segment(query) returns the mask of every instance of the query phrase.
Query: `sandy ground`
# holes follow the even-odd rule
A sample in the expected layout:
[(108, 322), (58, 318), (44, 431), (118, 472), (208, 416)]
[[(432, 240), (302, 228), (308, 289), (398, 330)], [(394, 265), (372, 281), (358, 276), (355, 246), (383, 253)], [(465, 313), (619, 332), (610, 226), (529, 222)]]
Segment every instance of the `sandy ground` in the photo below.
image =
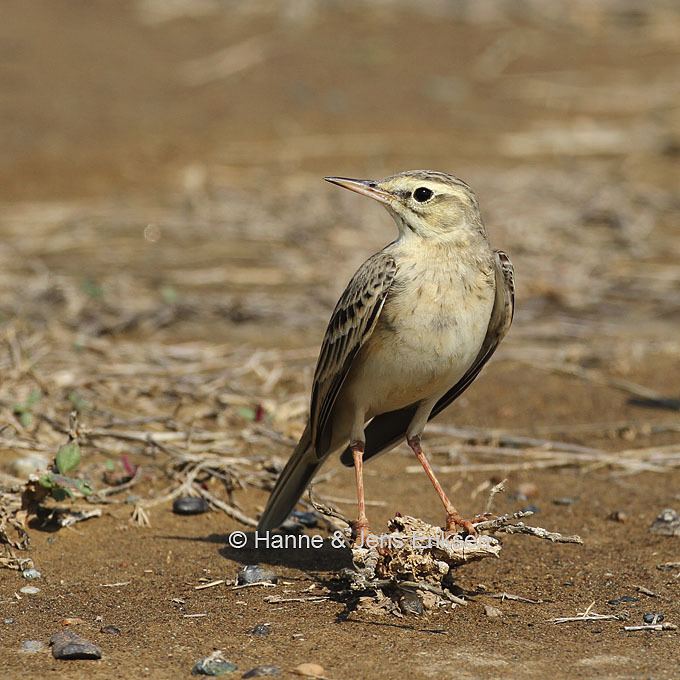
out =
[[(19, 425), (13, 408), (38, 384), (45, 395), (36, 410), (64, 425), (74, 390), (93, 405), (80, 416), (87, 426), (109, 412), (121, 418), (160, 416), (233, 439), (220, 453), (284, 458), (301, 429), (317, 344), (337, 294), (358, 264), (393, 236), (393, 226), (379, 208), (322, 184), (322, 175), (379, 176), (405, 168), (430, 167), (455, 172), (476, 186), (493, 243), (511, 253), (518, 275), (518, 313), (510, 338), (477, 382), (441, 421), (458, 427), (570, 442), (596, 449), (600, 459), (537, 465), (539, 446), (523, 457), (484, 454), (472, 443), (438, 434), (428, 438), (436, 465), (465, 464), (468, 468), (441, 477), (466, 515), (482, 510), (490, 481), (510, 480), (497, 512), (537, 505), (536, 524), (584, 538), (582, 547), (507, 536), (501, 559), (465, 567), (457, 581), (469, 596), (469, 606), (401, 619), (368, 615), (337, 596), (322, 602), (267, 603), (266, 596), (322, 594), (349, 557), (345, 550), (239, 551), (227, 547), (228, 532), (248, 529), (217, 511), (194, 517), (173, 516), (169, 502), (152, 508), (150, 528), (130, 524), (131, 505), (108, 505), (103, 517), (55, 532), (31, 528), (31, 556), (42, 575), (39, 595), (15, 597), (24, 583), (15, 571), (0, 569), (0, 667), (3, 677), (185, 677), (199, 657), (221, 648), (241, 671), (273, 663), (287, 675), (301, 662), (320, 662), (327, 678), (678, 677), (678, 631), (625, 633), (648, 612), (663, 612), (666, 622), (680, 625), (678, 568), (666, 572), (657, 566), (680, 560), (678, 538), (651, 534), (648, 528), (663, 507), (680, 508), (678, 390), (680, 109), (678, 84), (680, 16), (672, 4), (558, 3), (462, 3), (454, 10), (426, 2), (418, 11), (406, 4), (249, 3), (248, 9), (217, 2), (6, 1), (0, 26), (0, 201), (0, 332), (0, 469), (9, 476), (27, 441), (43, 454), (62, 438), (44, 419), (30, 429)], [(438, 501), (423, 475), (406, 472), (414, 462), (401, 447), (366, 469), (370, 520), (378, 527), (397, 511), (440, 522)], [(104, 649), (101, 662), (55, 662), (47, 648), (33, 655), (19, 651), (23, 640), (48, 640), (68, 616), (83, 619), (73, 627)], [(143, 443), (82, 446), (96, 486), (101, 484), (102, 460), (124, 455), (150, 472), (135, 492), (150, 499), (167, 481)], [(276, 589), (196, 589), (203, 579), (233, 579), (242, 563), (272, 564), (283, 581)], [(242, 405), (265, 403), (268, 427), (284, 440), (247, 437)], [(352, 499), (352, 473), (333, 462), (318, 494)], [(594, 612), (628, 614), (628, 620), (553, 625), (549, 619), (580, 613), (594, 602)], [(233, 496), (247, 515), (257, 516), (267, 492), (248, 485)], [(253, 356), (263, 356), (264, 375), (238, 373)], [(540, 604), (491, 599), (489, 592), (542, 600)], [(271, 623), (269, 637), (249, 634), (258, 623)], [(519, 486), (535, 484), (535, 495), (517, 498)], [(484, 604), (500, 607), (503, 617), (487, 618)], [(196, 355), (197, 372), (175, 370)], [(107, 623), (121, 628), (118, 637), (99, 632)], [(625, 511), (626, 522), (608, 520), (613, 511)], [(634, 602), (607, 604), (624, 595)]]

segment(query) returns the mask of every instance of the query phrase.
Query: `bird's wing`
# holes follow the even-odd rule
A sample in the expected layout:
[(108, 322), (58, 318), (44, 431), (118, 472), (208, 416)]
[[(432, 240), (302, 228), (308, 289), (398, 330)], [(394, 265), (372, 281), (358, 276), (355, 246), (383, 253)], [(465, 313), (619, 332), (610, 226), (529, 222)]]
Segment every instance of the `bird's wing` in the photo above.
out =
[(383, 250), (369, 258), (357, 271), (340, 298), (330, 319), (322, 344), (314, 376), (310, 413), (311, 441), (318, 455), (323, 455), (330, 442), (331, 414), (337, 397), (358, 352), (374, 330), (397, 270), (395, 261), (391, 254)]
[[(514, 271), (511, 261), (505, 252), (498, 250), (495, 253), (495, 299), (486, 335), (481, 348), (474, 362), (463, 376), (435, 405), (429, 417), (433, 418), (455, 400), (473, 382), (492, 355), (510, 327), (514, 312)], [(410, 406), (375, 417), (366, 428), (366, 442), (364, 460), (369, 459), (392, 448), (404, 437), (407, 429), (418, 407), (418, 402)], [(342, 455), (341, 460), (347, 466), (354, 465), (351, 453), (348, 448)]]

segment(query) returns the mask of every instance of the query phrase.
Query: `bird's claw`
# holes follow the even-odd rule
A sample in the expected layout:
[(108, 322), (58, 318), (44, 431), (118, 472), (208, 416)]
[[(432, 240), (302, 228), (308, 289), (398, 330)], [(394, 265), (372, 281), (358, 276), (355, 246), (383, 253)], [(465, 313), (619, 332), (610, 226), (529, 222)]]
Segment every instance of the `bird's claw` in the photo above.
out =
[(456, 527), (461, 527), (466, 531), (468, 535), (477, 536), (477, 532), (472, 522), (463, 518), (457, 513), (448, 513), (447, 515), (445, 532), (447, 537), (451, 536), (458, 533)]

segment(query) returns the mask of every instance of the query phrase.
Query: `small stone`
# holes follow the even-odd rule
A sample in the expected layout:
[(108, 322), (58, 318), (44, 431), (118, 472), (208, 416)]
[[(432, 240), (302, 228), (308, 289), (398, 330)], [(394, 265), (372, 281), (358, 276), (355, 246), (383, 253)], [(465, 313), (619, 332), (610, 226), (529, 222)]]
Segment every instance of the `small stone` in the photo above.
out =
[(418, 593), (413, 591), (405, 591), (399, 595), (398, 604), (403, 614), (410, 615), (422, 615), (424, 611), (423, 603)]
[(101, 627), (100, 632), (106, 634), (117, 635), (121, 634), (121, 630), (117, 627), (112, 625), (106, 625), (106, 626)]
[(264, 665), (253, 668), (242, 675), (243, 679), (270, 676), (276, 676), (281, 675), (282, 671), (279, 667), (271, 665)]
[(22, 578), (29, 580), (35, 580), (41, 578), (41, 572), (34, 568), (29, 569), (22, 570)]
[(64, 626), (76, 625), (80, 624), (84, 624), (86, 623), (82, 618), (76, 617), (68, 617), (61, 620), (61, 624)]
[(655, 624), (660, 623), (664, 621), (664, 617), (663, 613), (652, 612), (648, 612), (643, 615), (643, 622), (646, 624)]
[(490, 618), (497, 618), (502, 616), (503, 614), (501, 610), (491, 605), (484, 605), (485, 615)]
[(630, 596), (621, 596), (621, 597), (607, 601), (608, 604), (614, 606), (625, 603), (634, 603), (639, 602), (639, 598), (634, 597)]
[(575, 504), (577, 501), (577, 499), (570, 497), (559, 497), (561, 498), (556, 498), (552, 500), (553, 504), (560, 506), (569, 506)]
[(657, 517), (651, 526), (650, 531), (659, 535), (676, 536), (680, 536), (680, 516), (675, 510), (667, 508), (663, 510)]
[(16, 620), (12, 618), (5, 618), (2, 622), (6, 625), (11, 625), (17, 622), (16, 621)]
[(304, 663), (297, 666), (294, 670), (296, 674), (306, 677), (319, 678), (323, 677), (325, 673), (325, 669), (321, 665), (314, 663)]
[(14, 473), (14, 475), (24, 480), (37, 471), (47, 469), (49, 462), (46, 456), (37, 453), (33, 453), (13, 461), (10, 466), (10, 471)]
[(317, 528), (319, 521), (319, 517), (317, 513), (313, 511), (309, 511), (305, 512), (303, 511), (293, 510), (291, 516), (294, 520), (305, 527), (310, 528)]
[(610, 513), (607, 517), (608, 520), (623, 523), (627, 520), (628, 516), (624, 511), (619, 510), (615, 510)]
[(221, 651), (217, 650), (208, 656), (197, 661), (192, 670), (193, 675), (219, 676), (234, 672), (238, 668), (235, 664), (226, 659)]
[(302, 525), (292, 518), (288, 518), (284, 523), (280, 525), (279, 530), (287, 534), (300, 534), (304, 529), (303, 525)]
[(428, 610), (436, 608), (441, 599), (439, 596), (434, 593), (425, 591), (419, 593), (424, 609)]
[(54, 634), (50, 639), (53, 657), (60, 660), (94, 660), (101, 659), (102, 653), (100, 648), (72, 631), (67, 629), (61, 632)]
[(189, 496), (175, 499), (172, 507), (174, 514), (185, 515), (195, 515), (207, 512), (209, 509), (208, 503), (201, 497)]
[(21, 593), (27, 595), (35, 595), (39, 593), (40, 589), (34, 586), (24, 586), (18, 591)]
[(21, 645), (21, 651), (28, 653), (35, 653), (41, 651), (44, 647), (44, 643), (39, 640), (24, 640)]
[(539, 513), (540, 511), (539, 507), (533, 504), (530, 504), (523, 508), (522, 509), (523, 512), (531, 512), (535, 514)]
[(517, 488), (517, 496), (519, 499), (524, 500), (538, 496), (538, 488), (536, 484), (529, 482), (526, 483), (521, 483)]
[(276, 584), (278, 581), (278, 577), (273, 571), (263, 568), (258, 565), (246, 565), (237, 573), (237, 584), (242, 585), (258, 583), (271, 583)]
[(258, 624), (250, 631), (251, 635), (260, 637), (264, 637), (268, 636), (271, 632), (271, 624), (265, 623), (263, 624)]

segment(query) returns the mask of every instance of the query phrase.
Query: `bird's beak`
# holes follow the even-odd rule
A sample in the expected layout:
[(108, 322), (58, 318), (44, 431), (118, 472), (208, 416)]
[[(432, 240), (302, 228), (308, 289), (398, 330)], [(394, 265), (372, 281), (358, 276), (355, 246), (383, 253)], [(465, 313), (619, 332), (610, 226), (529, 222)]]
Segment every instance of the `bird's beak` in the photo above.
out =
[(393, 197), (390, 193), (378, 188), (376, 182), (372, 180), (362, 180), (331, 176), (323, 178), (327, 181), (365, 196), (367, 196), (385, 204), (390, 204)]

